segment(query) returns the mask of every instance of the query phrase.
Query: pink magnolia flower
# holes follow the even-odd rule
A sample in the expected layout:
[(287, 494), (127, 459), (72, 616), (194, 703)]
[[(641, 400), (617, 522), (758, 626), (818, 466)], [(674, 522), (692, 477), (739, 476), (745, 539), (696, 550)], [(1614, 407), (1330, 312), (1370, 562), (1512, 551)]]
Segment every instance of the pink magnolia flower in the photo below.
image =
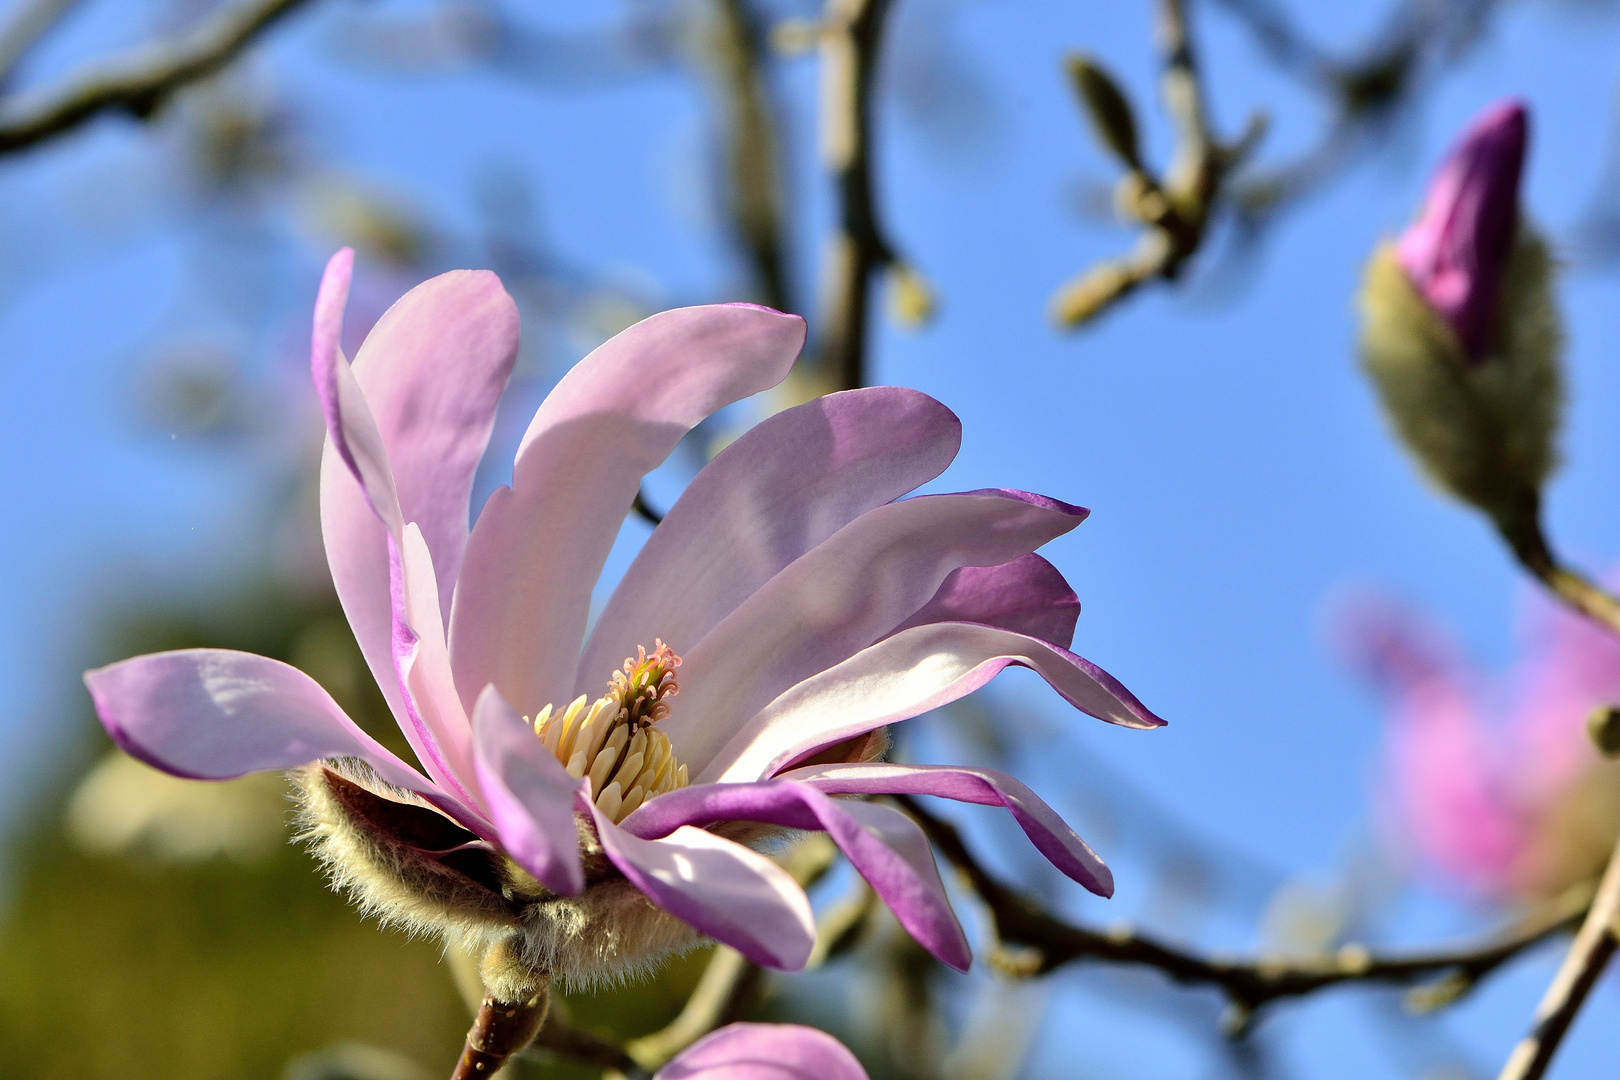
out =
[(867, 1080), (867, 1074), (853, 1054), (833, 1037), (816, 1029), (793, 1024), (733, 1023), (698, 1040), (658, 1071), (653, 1080)]
[(1620, 828), (1620, 789), (1613, 765), (1605, 764), (1586, 735), (1586, 718), (1596, 706), (1620, 703), (1620, 640), (1575, 613), (1538, 599), (1525, 654), (1505, 679), (1489, 679), (1466, 662), (1446, 635), (1390, 604), (1366, 608), (1350, 621), (1346, 638), (1353, 655), (1387, 702), (1386, 774), (1391, 802), (1387, 830), (1442, 874), (1475, 894), (1498, 900), (1544, 896), (1599, 873)]
[(1455, 331), (1469, 359), (1478, 359), (1486, 348), (1518, 222), (1519, 185), (1526, 148), (1528, 120), (1525, 104), (1515, 98), (1496, 103), (1479, 115), (1448, 153), (1431, 181), (1421, 215), (1396, 241), (1396, 258), (1411, 282), (1433, 310)]
[(746, 304), (664, 311), (622, 332), (578, 364), (542, 403), (517, 452), (512, 485), (495, 491), (468, 530), (469, 493), (517, 347), (518, 313), (493, 273), (454, 271), (417, 286), (378, 321), (350, 366), (338, 348), (352, 253), (331, 260), (316, 303), (311, 367), (329, 428), (321, 475), (322, 528), (333, 580), (356, 637), (426, 776), (365, 735), (312, 679), (290, 666), (245, 653), (205, 648), (137, 657), (85, 675), (103, 726), (127, 752), (173, 774), (210, 780), (319, 763), (301, 772), (307, 828), (337, 879), (372, 909), (485, 953), (485, 980), (560, 975), (581, 978), (622, 970), (710, 936), (773, 968), (800, 968), (815, 936), (806, 895), (781, 867), (750, 847), (789, 830), (825, 830), (919, 941), (948, 964), (965, 969), (971, 956), (920, 829), (892, 807), (830, 796), (913, 792), (1008, 808), (1039, 850), (1068, 876), (1103, 896), (1113, 888), (1107, 867), (1051, 809), (1017, 780), (988, 769), (880, 764), (884, 727), (970, 693), (1011, 663), (1032, 668), (1081, 711), (1139, 729), (1163, 723), (1106, 673), (1069, 651), (1079, 603), (1061, 575), (1033, 550), (1080, 524), (1088, 511), (1024, 491), (992, 490), (899, 499), (946, 468), (960, 444), (957, 418), (925, 394), (886, 386), (832, 395), (773, 416), (741, 437), (702, 470), (651, 536), (590, 628), (591, 589), (643, 477), (704, 417), (785, 377), (805, 339), (802, 319)]

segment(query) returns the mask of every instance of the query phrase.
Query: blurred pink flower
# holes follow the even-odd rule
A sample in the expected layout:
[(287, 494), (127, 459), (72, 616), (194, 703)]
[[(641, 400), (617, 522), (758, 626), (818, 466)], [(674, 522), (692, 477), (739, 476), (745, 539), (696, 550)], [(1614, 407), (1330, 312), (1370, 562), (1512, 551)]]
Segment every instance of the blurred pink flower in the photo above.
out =
[(1485, 675), (1464, 659), (1446, 633), (1388, 601), (1363, 604), (1341, 623), (1341, 640), (1350, 658), (1384, 697), (1387, 716), (1383, 826), (1393, 842), (1412, 850), (1433, 869), (1471, 893), (1495, 900), (1525, 899), (1550, 894), (1600, 872), (1620, 825), (1620, 778), (1595, 750), (1586, 733), (1586, 717), (1596, 706), (1620, 703), (1620, 640), (1583, 618), (1536, 595), (1528, 615), (1521, 657), (1504, 676)]
[(944, 962), (965, 970), (971, 956), (920, 828), (893, 807), (831, 795), (916, 793), (1006, 807), (1052, 864), (1095, 893), (1111, 893), (1111, 874), (1079, 836), (1021, 782), (988, 769), (881, 764), (885, 726), (962, 697), (1013, 663), (1034, 669), (1077, 709), (1127, 727), (1163, 724), (1113, 678), (1068, 650), (1080, 604), (1066, 582), (1034, 549), (1078, 526), (1087, 510), (1007, 488), (900, 499), (944, 470), (960, 444), (960, 423), (943, 405), (915, 391), (881, 386), (825, 397), (766, 419), (703, 468), (652, 534), (591, 627), (591, 590), (642, 481), (703, 418), (784, 378), (805, 339), (802, 319), (746, 304), (665, 311), (631, 327), (582, 360), (544, 400), (517, 452), (512, 485), (495, 491), (468, 529), (469, 493), (517, 347), (518, 312), (493, 273), (457, 271), (418, 285), (377, 322), (351, 367), (339, 349), (351, 254), (331, 260), (316, 303), (312, 369), (329, 431), (321, 477), (322, 532), (335, 587), (363, 652), (426, 776), (371, 739), (304, 673), (260, 656), (211, 648), (142, 656), (86, 674), (99, 717), (116, 742), (132, 755), (177, 775), (211, 779), (326, 762), (303, 775), (306, 826), (340, 881), (385, 915), (485, 948), (513, 939), (530, 969), (593, 978), (691, 945), (692, 927), (773, 968), (801, 968), (815, 940), (808, 899), (784, 869), (744, 844), (795, 830), (825, 830), (915, 937)]
[(1396, 257), (1412, 283), (1429, 305), (1457, 334), (1467, 357), (1477, 359), (1486, 347), (1518, 221), (1519, 185), (1526, 148), (1528, 119), (1523, 102), (1510, 98), (1483, 111), (1451, 148), (1430, 183), (1420, 217), (1397, 239)]

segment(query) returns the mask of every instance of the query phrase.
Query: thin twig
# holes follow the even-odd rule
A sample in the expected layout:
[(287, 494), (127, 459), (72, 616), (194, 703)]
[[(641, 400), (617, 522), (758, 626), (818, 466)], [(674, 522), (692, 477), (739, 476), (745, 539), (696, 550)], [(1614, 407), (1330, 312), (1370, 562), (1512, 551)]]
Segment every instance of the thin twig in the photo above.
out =
[(720, 1026), (738, 1018), (742, 1005), (757, 991), (764, 971), (728, 946), (717, 946), (709, 963), (679, 1015), (664, 1028), (629, 1043), (626, 1048), (628, 1055), (643, 1068), (654, 1071), (699, 1038)]
[(21, 94), (0, 105), (0, 153), (17, 151), (69, 130), (98, 113), (118, 108), (143, 119), (149, 116), (176, 90), (218, 70), (268, 27), (307, 0), (250, 0), (229, 6), (172, 39), (148, 44), (126, 54), (88, 66), (55, 86)]
[(1617, 845), (1590, 909), (1556, 975), (1537, 1008), (1530, 1033), (1514, 1049), (1497, 1080), (1540, 1080), (1596, 981), (1620, 944), (1620, 845)]
[(787, 281), (786, 252), (782, 228), (782, 188), (778, 125), (765, 71), (765, 34), (744, 0), (712, 0), (715, 17), (707, 52), (719, 106), (722, 111), (723, 149), (727, 176), (726, 197), (734, 234), (748, 258), (761, 302), (779, 310), (792, 311)]
[[(719, 945), (680, 1014), (667, 1026), (628, 1044), (626, 1050), (630, 1057), (649, 1072), (657, 1069), (697, 1039), (720, 1026), (743, 1017), (763, 990), (765, 971), (729, 947)], [(801, 887), (809, 888), (827, 872), (837, 856), (837, 848), (825, 834), (811, 834), (777, 857), (780, 863)]]
[(628, 1074), (639, 1069), (639, 1063), (616, 1044), (595, 1034), (573, 1026), (561, 1018), (559, 1009), (553, 1009), (547, 1017), (525, 1056), (546, 1053), (567, 1058), (605, 1070), (612, 1070)]
[[(1052, 316), (1059, 325), (1071, 328), (1092, 320), (1151, 280), (1174, 280), (1202, 244), (1221, 186), (1231, 171), (1251, 153), (1265, 129), (1264, 119), (1256, 114), (1243, 135), (1231, 145), (1221, 144), (1212, 134), (1183, 0), (1158, 0), (1157, 30), (1164, 68), (1161, 78), (1161, 96), (1178, 134), (1174, 161), (1162, 179), (1154, 177), (1134, 158), (1115, 195), (1121, 212), (1144, 227), (1137, 245), (1129, 255), (1100, 263), (1061, 288), (1052, 299)], [(1119, 94), (1121, 108), (1130, 111)]]
[(1561, 563), (1551, 549), (1541, 523), (1539, 496), (1532, 493), (1526, 497), (1524, 507), (1509, 517), (1503, 517), (1496, 521), (1497, 527), (1522, 566), (1568, 606), (1616, 633), (1620, 633), (1620, 600), (1579, 572)]
[(19, 64), (45, 34), (61, 23), (82, 0), (24, 0), (10, 14), (0, 32), (0, 88), (10, 84)]
[(1218, 959), (1201, 956), (1123, 927), (1100, 931), (1063, 922), (995, 878), (976, 860), (952, 825), (928, 813), (912, 798), (901, 796), (896, 800), (912, 814), (941, 853), (955, 866), (992, 914), (1000, 944), (1023, 946), (1032, 951), (1022, 956), (1002, 948), (994, 961), (1013, 974), (1044, 974), (1070, 962), (1089, 960), (1154, 967), (1177, 982), (1210, 985), (1223, 991), (1231, 1003), (1228, 1028), (1235, 1034), (1246, 1031), (1259, 1008), (1278, 999), (1300, 996), (1340, 984), (1377, 982), (1411, 986), (1432, 979), (1410, 1003), (1431, 1008), (1455, 1000), (1497, 967), (1549, 937), (1575, 928), (1592, 902), (1590, 889), (1575, 889), (1536, 910), (1514, 926), (1479, 943), (1452, 948), (1379, 955), (1360, 945), (1346, 945), (1330, 955), (1301, 958)]
[(896, 263), (896, 257), (879, 224), (873, 191), (871, 134), (873, 84), (891, 0), (828, 0), (821, 41), (821, 150), (835, 181), (838, 223), (828, 251), (824, 283), (826, 294), (822, 316), (822, 359), (838, 390), (866, 386), (866, 346), (872, 281), (876, 274)]

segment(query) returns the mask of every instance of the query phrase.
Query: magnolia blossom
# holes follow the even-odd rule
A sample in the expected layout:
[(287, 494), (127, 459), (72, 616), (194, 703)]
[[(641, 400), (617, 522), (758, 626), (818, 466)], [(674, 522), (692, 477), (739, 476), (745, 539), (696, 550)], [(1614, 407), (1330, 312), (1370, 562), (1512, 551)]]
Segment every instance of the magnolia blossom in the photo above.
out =
[(1468, 357), (1477, 359), (1486, 348), (1518, 222), (1519, 187), (1527, 140), (1528, 116), (1523, 102), (1511, 99), (1495, 104), (1480, 114), (1449, 151), (1430, 183), (1421, 215), (1397, 240), (1396, 257), (1412, 283), (1434, 311), (1455, 331)]
[(1039, 850), (1071, 879), (1107, 896), (1112, 878), (1095, 853), (1019, 781), (987, 769), (881, 764), (885, 726), (969, 694), (1011, 663), (1034, 669), (1077, 709), (1137, 729), (1163, 723), (1106, 673), (1069, 651), (1079, 603), (1061, 575), (1033, 549), (1079, 525), (1088, 511), (1046, 497), (1001, 489), (900, 499), (945, 469), (960, 444), (958, 419), (925, 394), (886, 386), (835, 394), (773, 416), (742, 436), (699, 473), (644, 546), (591, 626), (591, 590), (642, 479), (706, 415), (782, 380), (805, 340), (802, 319), (751, 305), (702, 306), (659, 313), (616, 336), (570, 370), (540, 407), (517, 452), (511, 485), (495, 491), (468, 530), (470, 490), (518, 344), (518, 312), (493, 273), (455, 270), (416, 287), (383, 316), (349, 365), (338, 348), (352, 253), (331, 259), (316, 302), (311, 369), (329, 429), (321, 473), (321, 522), (334, 585), (363, 652), (422, 768), (420, 773), (365, 734), (310, 677), (287, 665), (246, 653), (203, 648), (139, 657), (86, 674), (102, 724), (125, 751), (175, 775), (217, 780), (257, 770), (300, 768), (306, 829), (337, 880), (373, 911), (449, 937), (484, 957), (485, 982), (516, 996), (552, 974), (583, 979), (632, 967), (710, 936), (773, 968), (801, 968), (814, 942), (810, 905), (798, 883), (757, 849), (789, 830), (825, 830), (921, 944), (959, 969), (971, 956), (920, 829), (892, 807), (832, 795), (927, 794), (1008, 808)]
[(867, 1080), (867, 1074), (851, 1052), (830, 1035), (813, 1028), (789, 1024), (733, 1023), (698, 1040), (656, 1073), (654, 1080)]
[(1541, 600), (1530, 622), (1528, 648), (1506, 678), (1489, 678), (1467, 663), (1444, 633), (1390, 604), (1369, 605), (1348, 622), (1345, 637), (1354, 659), (1387, 701), (1388, 830), (1444, 876), (1476, 894), (1500, 900), (1543, 896), (1600, 873), (1620, 825), (1620, 775), (1600, 757), (1586, 733), (1586, 718), (1595, 707), (1620, 703), (1620, 640), (1582, 616)]

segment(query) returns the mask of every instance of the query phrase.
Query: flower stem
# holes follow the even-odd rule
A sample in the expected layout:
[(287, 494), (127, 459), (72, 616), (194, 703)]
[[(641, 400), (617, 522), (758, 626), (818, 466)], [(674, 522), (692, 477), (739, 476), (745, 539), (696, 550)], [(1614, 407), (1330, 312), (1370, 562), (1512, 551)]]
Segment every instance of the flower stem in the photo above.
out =
[(1541, 524), (1539, 497), (1531, 493), (1513, 513), (1495, 516), (1497, 527), (1522, 566), (1567, 605), (1613, 632), (1620, 635), (1620, 600), (1577, 571), (1561, 564), (1550, 548)]
[(510, 1056), (524, 1049), (534, 1038), (544, 1021), (549, 1005), (549, 990), (543, 989), (524, 1002), (501, 1002), (486, 993), (467, 1036), (466, 1044), (450, 1080), (478, 1080), (493, 1077)]
[(1616, 846), (1594, 901), (1565, 958), (1534, 1014), (1531, 1031), (1514, 1049), (1497, 1080), (1540, 1080), (1563, 1038), (1610, 958), (1620, 944), (1620, 845)]

